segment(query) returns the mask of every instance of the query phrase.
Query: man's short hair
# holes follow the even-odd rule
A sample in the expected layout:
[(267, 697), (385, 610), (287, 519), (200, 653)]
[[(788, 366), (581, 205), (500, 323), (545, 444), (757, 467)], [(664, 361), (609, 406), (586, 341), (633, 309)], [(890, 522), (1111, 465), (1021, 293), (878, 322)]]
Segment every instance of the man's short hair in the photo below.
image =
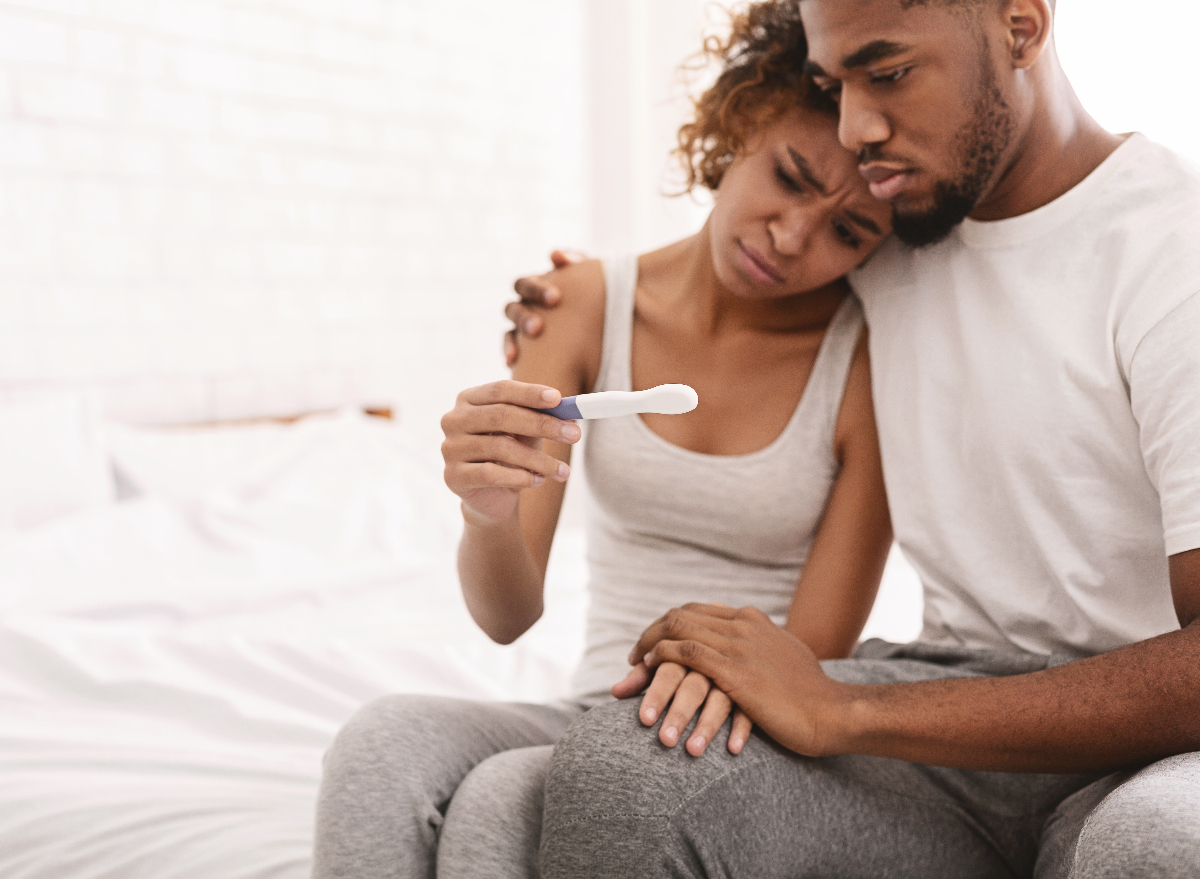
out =
[[(959, 8), (969, 10), (976, 10), (994, 0), (900, 0), (901, 6), (906, 9), (916, 6), (936, 5)], [(1052, 13), (1055, 9), (1057, 0), (1048, 0)]]

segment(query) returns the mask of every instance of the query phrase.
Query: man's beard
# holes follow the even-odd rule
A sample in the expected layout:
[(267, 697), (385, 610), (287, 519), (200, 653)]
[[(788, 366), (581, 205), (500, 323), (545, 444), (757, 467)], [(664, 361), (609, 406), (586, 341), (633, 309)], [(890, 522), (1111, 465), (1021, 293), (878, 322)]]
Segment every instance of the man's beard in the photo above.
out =
[(980, 90), (971, 118), (959, 131), (955, 138), (960, 159), (960, 172), (953, 181), (940, 180), (935, 183), (932, 207), (922, 212), (904, 213), (899, 207), (893, 209), (893, 227), (898, 239), (913, 247), (929, 246), (942, 240), (963, 221), (980, 200), (1010, 142), (1015, 126), (1011, 109), (996, 86), (990, 67), (985, 63)]

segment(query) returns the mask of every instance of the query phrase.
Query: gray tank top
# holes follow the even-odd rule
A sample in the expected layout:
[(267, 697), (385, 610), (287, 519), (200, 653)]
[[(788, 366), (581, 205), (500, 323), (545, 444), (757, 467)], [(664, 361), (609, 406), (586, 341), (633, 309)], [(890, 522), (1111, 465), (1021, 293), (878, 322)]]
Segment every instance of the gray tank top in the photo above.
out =
[[(609, 688), (629, 671), (626, 655), (647, 625), (670, 608), (691, 601), (757, 606), (782, 625), (838, 470), (834, 447), (834, 430), (850, 365), (863, 322), (859, 301), (849, 295), (830, 323), (800, 402), (782, 433), (767, 447), (746, 455), (718, 456), (693, 452), (661, 439), (637, 415), (584, 422), (584, 472), (590, 495), (587, 537), (590, 600), (584, 657), (573, 678), (573, 697), (590, 705), (610, 700)], [(606, 300), (602, 357), (595, 391), (631, 390), (631, 342), (638, 257), (628, 256), (605, 264)]]

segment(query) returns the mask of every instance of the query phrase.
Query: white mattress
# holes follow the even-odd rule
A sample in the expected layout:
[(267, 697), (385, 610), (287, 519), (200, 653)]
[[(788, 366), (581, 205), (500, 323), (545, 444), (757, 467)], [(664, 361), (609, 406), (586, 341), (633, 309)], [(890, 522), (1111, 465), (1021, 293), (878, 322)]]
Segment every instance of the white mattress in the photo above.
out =
[(126, 485), (143, 496), (63, 518), (32, 530), (0, 532), (0, 875), (8, 879), (308, 877), (315, 794), (323, 751), (340, 725), (363, 701), (390, 691), (428, 692), (472, 698), (544, 700), (562, 695), (581, 644), (583, 605), (582, 537), (569, 529), (556, 543), (544, 619), (514, 647), (499, 648), (474, 627), (461, 603), (451, 562), (459, 528), (454, 499), (437, 478), (437, 464), (410, 448), (396, 427), (350, 415), (295, 425), (200, 431), (109, 430), (108, 442)]

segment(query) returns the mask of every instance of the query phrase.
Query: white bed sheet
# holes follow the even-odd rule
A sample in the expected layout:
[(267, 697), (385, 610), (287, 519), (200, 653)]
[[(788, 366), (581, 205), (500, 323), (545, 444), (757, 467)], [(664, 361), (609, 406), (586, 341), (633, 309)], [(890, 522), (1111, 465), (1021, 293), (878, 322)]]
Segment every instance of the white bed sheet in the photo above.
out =
[(307, 877), (321, 754), (342, 722), (365, 700), (390, 691), (424, 692), (473, 698), (542, 700), (562, 696), (580, 649), (584, 606), (581, 534), (570, 529), (556, 542), (544, 619), (513, 648), (495, 646), (471, 623), (459, 596), (452, 561), (458, 530), (456, 508), (430, 461), (410, 448), (399, 431), (373, 419), (345, 416), (280, 427), (198, 432), (113, 431), (112, 447), (125, 479), (146, 493), (134, 500), (0, 537), (0, 876), (10, 879)]
[[(125, 492), (141, 496), (22, 532), (0, 531), (0, 877), (11, 879), (301, 879), (308, 876), (314, 804), (323, 752), (342, 723), (367, 699), (390, 692), (417, 692), (473, 698), (541, 701), (566, 695), (569, 674), (581, 651), (585, 607), (583, 537), (578, 527), (560, 526), (549, 568), (546, 615), (516, 645), (500, 648), (474, 627), (462, 603), (452, 562), (460, 528), (456, 502), (440, 481), (440, 461), (408, 443), (402, 431), (376, 419), (346, 414), (283, 426), (157, 431), (110, 427), (106, 440)], [(919, 583), (896, 552), (865, 634), (902, 640), (915, 636), (920, 614)]]

